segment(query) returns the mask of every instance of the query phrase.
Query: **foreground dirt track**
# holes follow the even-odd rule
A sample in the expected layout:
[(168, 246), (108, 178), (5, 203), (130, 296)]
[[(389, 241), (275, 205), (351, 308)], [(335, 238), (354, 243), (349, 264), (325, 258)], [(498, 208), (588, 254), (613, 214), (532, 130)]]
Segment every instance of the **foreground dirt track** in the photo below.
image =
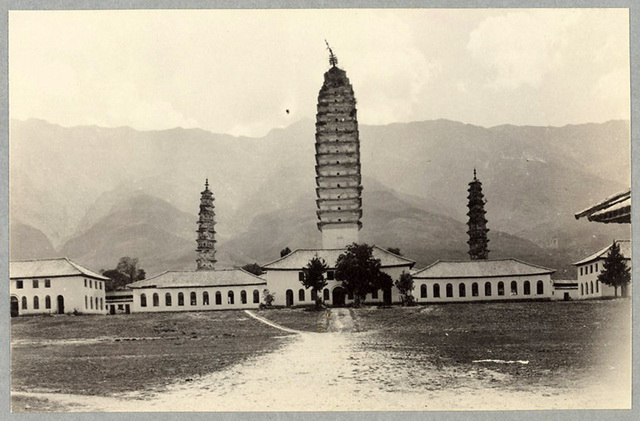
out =
[[(452, 335), (452, 325), (435, 319), (431, 313), (440, 308), (456, 324), (451, 312), (461, 313), (462, 309), (446, 305), (405, 309), (333, 309), (325, 316), (326, 333), (305, 332), (281, 338), (286, 343), (278, 351), (261, 355), (189, 381), (183, 379), (156, 391), (134, 392), (108, 397), (50, 394), (14, 393), (14, 401), (39, 400), (40, 404), (53, 410), (86, 411), (309, 411), (336, 410), (418, 410), (624, 408), (630, 405), (629, 381), (619, 361), (590, 368), (589, 363), (552, 368), (553, 354), (558, 354), (561, 361), (567, 356), (550, 349), (537, 335), (530, 335), (527, 342), (506, 339), (492, 349), (490, 344), (464, 343), (469, 337)], [(532, 309), (573, 316), (564, 328), (560, 321), (558, 330), (577, 328), (574, 323), (583, 323), (582, 313), (595, 323), (610, 323), (613, 317), (628, 310), (628, 301), (574, 304), (578, 306), (560, 308), (558, 303), (537, 303), (540, 307)], [(625, 339), (606, 344), (609, 337), (595, 327), (591, 326), (592, 335), (583, 334), (567, 338), (569, 347), (581, 337), (585, 337), (584, 348), (576, 351), (593, 364), (600, 360), (600, 348), (623, 344)], [(499, 355), (508, 355), (513, 346), (533, 357), (541, 342), (543, 351), (544, 357), (518, 362), (474, 362), (474, 349), (483, 354), (489, 350)], [(492, 316), (502, 313), (512, 314), (526, 304), (505, 309), (486, 307), (481, 311)], [(431, 325), (412, 329), (400, 325), (429, 321)], [(537, 329), (546, 337), (549, 323), (539, 321)], [(481, 329), (470, 330), (488, 338), (493, 328)], [(468, 349), (456, 356), (449, 353), (453, 348)], [(479, 311), (480, 307), (474, 304), (468, 312)], [(269, 312), (258, 312), (259, 316), (269, 317)], [(408, 335), (417, 329), (420, 335)], [(446, 344), (449, 336), (454, 343)], [(431, 336), (424, 329), (431, 329)]]

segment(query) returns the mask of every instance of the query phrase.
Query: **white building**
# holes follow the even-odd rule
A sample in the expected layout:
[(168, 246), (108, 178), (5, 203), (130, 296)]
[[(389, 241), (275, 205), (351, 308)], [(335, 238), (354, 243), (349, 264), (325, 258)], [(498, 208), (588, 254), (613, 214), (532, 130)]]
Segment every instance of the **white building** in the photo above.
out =
[(553, 283), (550, 277), (554, 270), (520, 261), (516, 259), (488, 260), (480, 259), (467, 261), (438, 261), (427, 267), (412, 274), (415, 286), (414, 297), (418, 303), (486, 301), (545, 299), (550, 299), (554, 298)]
[(127, 285), (133, 292), (132, 312), (206, 311), (211, 310), (244, 309), (254, 309), (259, 307), (263, 291), (267, 286), (267, 281), (242, 269), (228, 269), (224, 270), (176, 271), (168, 271), (153, 277)]
[(108, 291), (105, 298), (106, 302), (106, 309), (109, 314), (130, 314), (133, 301), (133, 292), (127, 288), (122, 290)]
[[(578, 287), (580, 299), (587, 299), (605, 297), (615, 297), (615, 291), (613, 287), (601, 283), (596, 279), (603, 269), (603, 264), (611, 249), (611, 245), (608, 246), (579, 261), (574, 263), (578, 271)], [(631, 256), (631, 240), (615, 240), (620, 248), (620, 252), (625, 259), (627, 266), (631, 269), (632, 265)], [(618, 289), (618, 295), (623, 295)]]
[[(261, 276), (267, 280), (267, 287), (270, 292), (275, 294), (275, 300), (273, 304), (279, 306), (292, 306), (311, 305), (315, 303), (315, 298), (312, 294), (310, 289), (306, 289), (301, 282), (303, 276), (303, 270), (314, 256), (324, 260), (329, 268), (325, 276), (329, 282), (322, 292), (322, 298), (325, 304), (336, 306), (341, 306), (353, 302), (353, 297), (347, 294), (340, 281), (335, 281), (335, 267), (338, 257), (347, 251), (345, 247), (335, 249), (296, 249), (289, 254), (274, 261), (262, 266), (265, 273)], [(381, 270), (389, 275), (395, 282), (403, 272), (409, 272), (413, 266), (415, 262), (373, 245), (373, 257), (381, 260)], [(400, 302), (400, 295), (398, 290), (394, 287), (387, 291), (378, 291), (367, 295), (365, 302), (385, 303)]]
[(10, 262), (10, 290), (11, 316), (55, 313), (60, 314), (76, 312), (87, 314), (105, 314), (105, 282), (109, 279), (65, 258), (55, 259), (14, 261)]
[(581, 299), (578, 286), (578, 280), (553, 280), (554, 290), (554, 300), (561, 300), (565, 301)]

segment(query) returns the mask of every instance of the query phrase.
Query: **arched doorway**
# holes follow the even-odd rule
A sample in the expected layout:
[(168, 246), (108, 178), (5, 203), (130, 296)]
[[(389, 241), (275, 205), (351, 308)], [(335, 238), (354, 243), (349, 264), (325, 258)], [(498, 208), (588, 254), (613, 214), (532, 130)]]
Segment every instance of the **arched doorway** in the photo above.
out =
[(333, 289), (332, 294), (332, 305), (335, 307), (341, 307), (345, 305), (345, 300), (346, 292), (343, 287), (338, 286)]
[(286, 291), (286, 306), (289, 307), (293, 306), (293, 291), (290, 289)]
[(59, 314), (63, 314), (65, 313), (64, 304), (64, 298), (62, 295), (58, 295), (57, 298), (57, 309), (58, 309), (57, 313)]
[(15, 296), (11, 296), (10, 307), (10, 311), (11, 317), (17, 317), (19, 314), (19, 301), (17, 297)]

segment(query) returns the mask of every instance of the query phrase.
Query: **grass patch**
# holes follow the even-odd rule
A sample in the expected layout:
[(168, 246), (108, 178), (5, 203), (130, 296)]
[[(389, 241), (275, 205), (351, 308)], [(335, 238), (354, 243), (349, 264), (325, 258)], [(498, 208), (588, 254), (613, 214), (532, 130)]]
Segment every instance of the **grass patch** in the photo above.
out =
[(187, 380), (217, 371), (248, 358), (272, 351), (282, 344), (283, 333), (260, 322), (239, 311), (162, 313), (103, 316), (84, 316), (28, 317), (11, 319), (11, 362), (12, 390), (41, 390), (65, 393), (100, 395), (106, 396), (124, 392), (157, 389), (179, 379)]
[(306, 307), (302, 308), (293, 308), (271, 309), (261, 311), (256, 313), (269, 320), (282, 326), (301, 331), (316, 332), (325, 332), (328, 324), (328, 310), (315, 311), (314, 307)]
[[(544, 382), (553, 386), (556, 380), (565, 383), (595, 376), (604, 371), (617, 370), (621, 375), (629, 370), (631, 324), (630, 323), (631, 299), (619, 300), (596, 300), (567, 302), (487, 303), (432, 305), (404, 308), (398, 307), (374, 309), (370, 308), (356, 309), (353, 313), (360, 331), (377, 331), (364, 337), (362, 345), (369, 349), (392, 350), (401, 353), (408, 359), (440, 366), (457, 366), (465, 370), (487, 368), (511, 375), (520, 382)], [(472, 361), (484, 359), (511, 361), (524, 360), (529, 364), (480, 364)]]

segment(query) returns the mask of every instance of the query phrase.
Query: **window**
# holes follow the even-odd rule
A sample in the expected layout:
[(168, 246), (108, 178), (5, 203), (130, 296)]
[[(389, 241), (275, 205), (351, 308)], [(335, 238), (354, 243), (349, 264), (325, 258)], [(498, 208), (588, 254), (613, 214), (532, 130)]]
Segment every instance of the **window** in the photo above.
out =
[(178, 306), (184, 306), (184, 295), (181, 291), (178, 295)]
[(93, 301), (92, 297), (89, 297), (89, 301), (90, 309), (93, 309)]
[(103, 310), (104, 306), (103, 308), (103, 299), (101, 298), (99, 299), (100, 305), (100, 310)]
[(446, 297), (453, 297), (453, 287), (451, 283), (447, 283), (449, 284), (446, 284)]
[(154, 293), (152, 298), (153, 300), (153, 305), (154, 307), (158, 307), (159, 305), (159, 295), (156, 293)]
[(372, 291), (372, 299), (378, 299), (379, 297), (379, 290), (375, 289), (377, 290)]
[(464, 283), (460, 283), (459, 286), (459, 297), (466, 297), (466, 286)]
[(103, 282), (99, 282), (98, 285), (99, 283), (99, 289), (102, 290), (103, 288)]
[(323, 291), (323, 300), (325, 301), (329, 301), (330, 299), (330, 294), (329, 290), (325, 288)]
[(304, 277), (304, 272), (299, 272), (298, 275), (299, 281), (302, 282), (303, 282), (305, 278)]
[(47, 295), (45, 298), (45, 309), (51, 309), (51, 300), (50, 296)]
[(583, 295), (584, 295), (583, 284), (580, 284), (580, 294)]
[(544, 294), (544, 286), (543, 281), (539, 280), (538, 280), (536, 284), (536, 292), (539, 296), (540, 295)]
[(33, 308), (34, 310), (38, 310), (39, 308), (39, 298), (38, 296), (34, 296), (33, 301)]
[(590, 265), (590, 273), (593, 273), (593, 265), (594, 264)]
[(27, 297), (22, 297), (22, 309), (26, 310), (28, 308), (27, 305)]
[(86, 289), (87, 285), (87, 280), (85, 277), (84, 282), (84, 286)]
[(437, 282), (433, 287), (433, 297), (436, 298), (440, 298), (440, 286)]
[(233, 291), (229, 291), (228, 294), (228, 304), (234, 304), (234, 295)]
[(242, 290), (240, 294), (241, 302), (241, 304), (247, 304), (247, 295), (245, 290)]
[(593, 294), (594, 292), (594, 288), (593, 281), (591, 281), (590, 284), (590, 293)]
[(486, 282), (484, 287), (485, 291), (485, 296), (491, 296), (492, 294), (492, 286), (490, 282)]
[(23, 289), (23, 281), (21, 280), (17, 280), (16, 283), (16, 288), (19, 289)]
[(423, 298), (427, 298), (427, 286), (426, 284), (422, 284), (420, 288), (420, 297)]
[(530, 283), (529, 281), (525, 281), (524, 284), (523, 291), (524, 295), (530, 295), (531, 292)]
[(32, 282), (33, 284), (33, 288), (39, 288), (39, 281), (36, 279), (35, 278)]
[(260, 301), (259, 292), (257, 289), (253, 291), (253, 303), (259, 303)]
[(89, 288), (93, 288), (93, 281), (91, 280), (89, 280)]
[(598, 263), (596, 263), (595, 266), (595, 271), (598, 272)]
[(222, 298), (221, 292), (217, 291), (215, 295), (215, 304), (217, 305), (221, 305), (222, 303)]
[(192, 306), (196, 306), (197, 304), (197, 296), (195, 292), (191, 292), (190, 295), (190, 305)]
[(169, 307), (172, 306), (172, 297), (170, 293), (166, 293), (165, 296), (165, 306)]
[(504, 284), (502, 281), (498, 283), (498, 294), (499, 296), (503, 296), (505, 295)]
[(335, 278), (335, 272), (333, 271), (327, 271), (327, 280), (334, 280)]
[(95, 297), (95, 309), (98, 310), (99, 308), (99, 301), (98, 297)]
[(600, 283), (598, 279), (596, 282), (596, 293), (600, 292), (599, 291), (599, 283)]
[(204, 291), (203, 294), (202, 301), (203, 305), (209, 306), (208, 305), (210, 304), (209, 299), (209, 295), (207, 291)]
[(140, 297), (140, 303), (141, 307), (146, 307), (147, 305), (147, 301), (146, 296), (143, 292)]
[(88, 309), (88, 298), (86, 295), (84, 298), (84, 305), (85, 309)]
[(299, 298), (298, 296), (299, 301), (305, 301), (305, 291), (304, 289), (300, 289), (298, 294)]
[(51, 285), (50, 280), (51, 279), (45, 279), (44, 283), (45, 281), (44, 287), (46, 288), (50, 288)]
[(510, 285), (511, 293), (511, 295), (517, 295), (517, 283), (516, 281), (512, 281)]
[(475, 297), (479, 296), (479, 288), (478, 283), (474, 282), (472, 285), (472, 296)]
[(584, 275), (583, 274), (583, 267), (580, 267), (580, 276)]
[(314, 289), (312, 289), (311, 292), (311, 301), (314, 301), (314, 303), (317, 299), (317, 291)]

